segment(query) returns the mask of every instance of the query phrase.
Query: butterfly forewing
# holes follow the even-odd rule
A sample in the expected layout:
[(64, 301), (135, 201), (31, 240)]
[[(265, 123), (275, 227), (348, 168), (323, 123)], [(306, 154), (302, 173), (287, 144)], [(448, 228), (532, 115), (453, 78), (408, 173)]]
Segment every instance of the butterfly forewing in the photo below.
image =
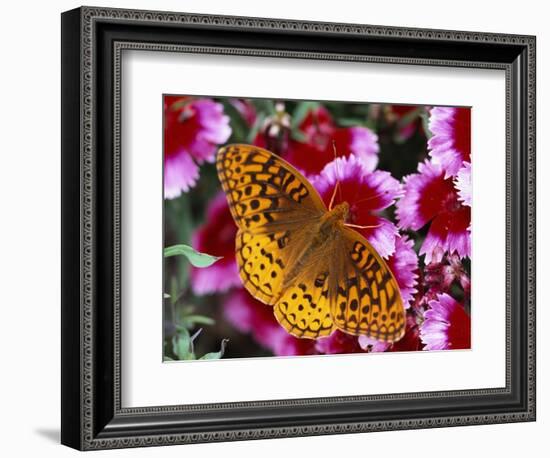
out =
[(327, 210), (319, 196), (308, 181), (293, 167), (281, 158), (264, 149), (247, 145), (231, 145), (218, 150), (217, 165), (218, 175), (229, 202), (231, 212), (238, 226), (244, 231), (263, 232), (280, 228), (288, 229), (290, 225), (304, 223), (322, 215)]
[(346, 227), (342, 227), (337, 250), (340, 254), (332, 265), (330, 275), (337, 279), (334, 287), (331, 292), (332, 300), (332, 314), (335, 325), (344, 332), (355, 335), (364, 335), (380, 340), (391, 342), (397, 341), (403, 336), (405, 324), (405, 313), (398, 285), (391, 271), (385, 262), (365, 238), (356, 232)]

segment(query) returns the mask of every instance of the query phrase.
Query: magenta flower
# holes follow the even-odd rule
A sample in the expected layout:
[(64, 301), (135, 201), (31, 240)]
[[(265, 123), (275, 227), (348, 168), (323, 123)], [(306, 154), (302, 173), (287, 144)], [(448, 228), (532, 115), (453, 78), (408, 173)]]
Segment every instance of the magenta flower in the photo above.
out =
[[(378, 136), (368, 128), (359, 126), (336, 129), (333, 133), (332, 139), (334, 140), (337, 154), (344, 157), (352, 154), (358, 158), (365, 168), (369, 171), (374, 171), (378, 163), (378, 155), (379, 151)], [(334, 153), (331, 141), (330, 150), (334, 159)]]
[(209, 204), (206, 213), (205, 223), (196, 230), (192, 237), (192, 245), (198, 251), (223, 258), (207, 268), (191, 268), (190, 280), (194, 292), (199, 295), (225, 291), (232, 287), (242, 285), (238, 272), (235, 256), (235, 240), (237, 229), (230, 212), (225, 194), (221, 191)]
[(347, 334), (339, 330), (335, 330), (331, 335), (319, 338), (315, 341), (315, 349), (322, 354), (342, 354), (363, 352), (364, 351), (359, 344), (357, 336)]
[[(336, 126), (329, 112), (323, 107), (318, 107), (308, 112), (307, 116), (303, 119), (298, 128), (304, 134), (304, 139), (296, 140), (291, 137), (284, 151), (280, 152), (287, 160), (308, 177), (315, 175), (321, 172), (325, 165), (333, 161), (335, 156), (334, 147), (336, 148), (336, 156), (345, 157), (354, 154), (368, 171), (372, 171), (377, 167), (379, 147), (377, 135), (367, 128), (359, 126), (342, 128)], [(269, 141), (258, 139), (264, 145), (269, 145)]]
[(433, 135), (428, 142), (429, 153), (434, 163), (441, 166), (445, 173), (445, 178), (456, 175), (458, 171), (462, 166), (464, 162), (470, 162), (471, 146), (471, 108), (435, 107), (430, 110), (429, 128)]
[(417, 351), (422, 349), (423, 345), (420, 339), (420, 329), (417, 323), (417, 317), (416, 313), (410, 313), (410, 310), (406, 317), (406, 324), (405, 333), (402, 339), (392, 344), (389, 351), (393, 352), (408, 351)]
[(358, 341), (360, 345), (365, 351), (374, 352), (383, 352), (387, 351), (391, 352), (408, 351), (416, 351), (421, 350), (422, 346), (419, 335), (419, 327), (416, 322), (416, 318), (414, 313), (408, 313), (406, 317), (406, 328), (404, 336), (399, 341), (392, 343), (383, 342), (363, 336), (358, 336)]
[(243, 119), (249, 127), (253, 126), (257, 119), (257, 115), (256, 110), (254, 106), (249, 99), (239, 98), (230, 99), (231, 105), (237, 110)]
[(417, 231), (431, 221), (430, 227), (419, 253), (425, 255), (426, 264), (441, 260), (445, 252), (451, 253), (455, 252), (461, 257), (470, 256), (471, 248), (470, 228), (471, 208), (461, 204), (458, 193), (451, 178), (445, 178), (445, 172), (441, 167), (428, 161), (418, 165), (418, 173), (407, 176), (404, 180), (405, 196), (396, 203), (397, 210), (396, 214), (399, 222), (399, 227), (403, 229), (411, 229)]
[(425, 266), (425, 272), (424, 281), (429, 290), (428, 299), (433, 294), (440, 292), (449, 292), (453, 283), (457, 282), (462, 288), (465, 293), (469, 295), (470, 289), (470, 280), (458, 255), (453, 254), (451, 255), (445, 255), (441, 261), (437, 262), (433, 262)]
[(465, 205), (471, 207), (471, 193), (472, 189), (471, 184), (471, 165), (469, 162), (465, 162), (462, 168), (458, 170), (457, 176), (454, 182), (459, 196), (459, 200)]
[(223, 114), (223, 106), (210, 99), (196, 99), (185, 97), (165, 96), (164, 101), (164, 194), (167, 199), (178, 197), (182, 192), (186, 192), (195, 185), (199, 175), (199, 165), (206, 161), (213, 162), (218, 145), (227, 141), (231, 134), (231, 128), (229, 124), (229, 117)]
[(394, 275), (400, 288), (401, 295), (405, 309), (410, 308), (410, 302), (417, 291), (415, 287), (417, 283), (418, 258), (413, 248), (414, 242), (406, 236), (402, 236), (395, 239), (395, 252), (389, 258), (387, 262), (390, 269)]
[(319, 193), (328, 207), (336, 184), (339, 180), (339, 189), (336, 193), (333, 205), (346, 201), (350, 207), (350, 211), (347, 222), (353, 224), (370, 227), (366, 229), (355, 229), (369, 241), (382, 257), (386, 258), (395, 252), (395, 239), (398, 234), (398, 228), (387, 219), (378, 214), (393, 204), (402, 192), (400, 183), (385, 171), (370, 171), (354, 154), (347, 157), (339, 157), (327, 165), (318, 176), (312, 179), (312, 183)]
[(231, 323), (236, 329), (243, 333), (249, 334), (263, 347), (272, 351), (275, 356), (288, 356), (314, 354), (314, 349), (315, 341), (308, 339), (299, 339), (287, 333), (285, 329), (278, 323), (273, 313), (272, 307), (264, 304), (254, 298), (244, 290), (235, 290), (228, 298), (224, 304), (224, 315), (227, 321)]
[(392, 345), (391, 343), (381, 341), (362, 335), (357, 337), (357, 341), (361, 349), (364, 351), (372, 353), (377, 352), (384, 352), (388, 350)]
[(463, 306), (446, 293), (437, 295), (437, 299), (429, 302), (429, 308), (424, 314), (425, 319), (421, 326), (420, 333), (420, 338), (425, 345), (424, 350), (468, 349), (471, 348), (470, 328), (470, 319)]

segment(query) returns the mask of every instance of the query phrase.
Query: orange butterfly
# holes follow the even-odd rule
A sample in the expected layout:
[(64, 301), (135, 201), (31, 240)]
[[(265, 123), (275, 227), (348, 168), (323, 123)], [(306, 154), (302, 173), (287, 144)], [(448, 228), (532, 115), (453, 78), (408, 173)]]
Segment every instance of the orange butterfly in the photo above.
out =
[(345, 201), (328, 210), (317, 192), (304, 176), (287, 162), (272, 152), (250, 145), (236, 144), (221, 148), (217, 155), (217, 171), (233, 217), (239, 229), (236, 236), (236, 255), (240, 276), (246, 289), (257, 299), (274, 307), (274, 314), (280, 324), (295, 337), (314, 339), (329, 335), (336, 329), (352, 335), (363, 335), (383, 341), (395, 342), (404, 335), (405, 313), (398, 285), (387, 264), (366, 239), (346, 224), (349, 206)]

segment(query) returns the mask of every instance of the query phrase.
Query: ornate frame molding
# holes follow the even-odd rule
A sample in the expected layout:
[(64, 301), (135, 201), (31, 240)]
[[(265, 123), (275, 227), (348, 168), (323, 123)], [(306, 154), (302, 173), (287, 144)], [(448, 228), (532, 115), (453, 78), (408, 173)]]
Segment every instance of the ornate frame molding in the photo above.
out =
[[(78, 334), (63, 332), (63, 392), (69, 386), (70, 395), (64, 395), (62, 442), (79, 449), (96, 449), (358, 432), (524, 421), (535, 420), (535, 72), (535, 37), (529, 36), (297, 21), (289, 20), (203, 15), (84, 7), (63, 14), (64, 72), (64, 128), (63, 149), (63, 170), (65, 185), (62, 193), (78, 191), (76, 201), (64, 196), (63, 228), (74, 237), (64, 245), (63, 262), (67, 269), (77, 269), (79, 274), (64, 272), (64, 283), (78, 281), (78, 287), (64, 288), (63, 311), (63, 326), (78, 326)], [(507, 137), (507, 254), (506, 258), (507, 286), (507, 388), (338, 398), (324, 398), (260, 402), (123, 409), (120, 402), (120, 128), (121, 53), (127, 49), (335, 60), (500, 69), (506, 72)], [(124, 420), (140, 418), (145, 423), (153, 416), (182, 416), (191, 412), (231, 411), (244, 408), (264, 409), (373, 401), (411, 400), (510, 395), (517, 377), (521, 377), (523, 401), (517, 411), (455, 415), (420, 416), (410, 419), (402, 418), (366, 421), (325, 422), (313, 425), (266, 425), (251, 429), (229, 427), (217, 430), (169, 432), (170, 420), (166, 419), (166, 432), (162, 433), (145, 427), (133, 430)], [(472, 44), (476, 50), (496, 44), (506, 54), (518, 54), (513, 61), (468, 60), (467, 56), (444, 58), (267, 49), (239, 46), (187, 45), (172, 43), (135, 41), (130, 37), (100, 37), (100, 26), (107, 26), (111, 32), (119, 26), (148, 28), (158, 25), (189, 30), (235, 31), (241, 34), (283, 32), (315, 39), (322, 36), (355, 36), (361, 39), (412, 40), (427, 48), (435, 42), (448, 44), (450, 49), (460, 43)], [(113, 297), (112, 322), (112, 391), (101, 387), (97, 380), (104, 363), (98, 363), (98, 310), (102, 305), (97, 295), (102, 279), (98, 275), (97, 254), (105, 237), (112, 237), (111, 251), (113, 280), (108, 293)], [(113, 117), (111, 127), (112, 163), (107, 166), (113, 177), (112, 192), (105, 197), (99, 187), (97, 135), (104, 135), (109, 126), (98, 126), (98, 106), (112, 96)], [(524, 328), (519, 330), (526, 343), (524, 367), (521, 373), (512, 372), (512, 325), (512, 303), (525, 297)], [(112, 85), (102, 89), (108, 96), (98, 93), (99, 78), (104, 78), (105, 52), (100, 49), (106, 43), (112, 46)], [(98, 226), (98, 211), (107, 197), (111, 197), (113, 217), (106, 236)], [(519, 262), (525, 280), (517, 286), (521, 291), (512, 290), (513, 268)], [(526, 257), (511, 263), (518, 237), (525, 248), (516, 255)], [(519, 171), (514, 156), (519, 151), (524, 155)], [(68, 310), (78, 296), (79, 312)], [(77, 109), (68, 107), (78, 91)], [(66, 345), (77, 345), (78, 351), (65, 349)], [(80, 153), (76, 158), (74, 149), (78, 143)], [(518, 132), (525, 136), (523, 148)], [(67, 81), (79, 86), (69, 89)], [(514, 130), (518, 122), (524, 126)], [(77, 46), (68, 42), (77, 39)], [(78, 425), (70, 424), (78, 418)]]

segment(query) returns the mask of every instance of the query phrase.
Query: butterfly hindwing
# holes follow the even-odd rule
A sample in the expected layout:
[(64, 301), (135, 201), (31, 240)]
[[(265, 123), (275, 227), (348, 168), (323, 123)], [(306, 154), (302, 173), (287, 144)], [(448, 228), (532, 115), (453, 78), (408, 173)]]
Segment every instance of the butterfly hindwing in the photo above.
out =
[(330, 335), (334, 329), (334, 324), (332, 319), (328, 286), (328, 271), (322, 271), (304, 278), (297, 283), (287, 288), (274, 307), (275, 316), (280, 324), (291, 334), (296, 337), (313, 339)]
[(342, 227), (341, 254), (330, 273), (337, 277), (337, 285), (331, 293), (332, 299), (332, 314), (336, 326), (344, 332), (355, 335), (364, 335), (379, 340), (391, 342), (397, 341), (403, 336), (405, 325), (405, 313), (398, 285), (391, 271), (386, 263), (364, 237), (347, 227)]
[(302, 224), (313, 217), (320, 216), (326, 209), (321, 199), (308, 181), (293, 167), (281, 158), (262, 148), (238, 144), (221, 148), (217, 155), (217, 170), (223, 188), (227, 196), (232, 216), (240, 229), (252, 232), (261, 232), (283, 228), (287, 229), (294, 224)]
[(292, 250), (289, 246), (291, 239), (291, 230), (285, 230), (256, 234), (246, 231), (239, 230), (236, 237), (236, 257), (240, 276), (244, 286), (255, 297), (265, 303), (272, 305), (281, 292), (281, 287), (284, 277), (284, 271), (291, 261)]

